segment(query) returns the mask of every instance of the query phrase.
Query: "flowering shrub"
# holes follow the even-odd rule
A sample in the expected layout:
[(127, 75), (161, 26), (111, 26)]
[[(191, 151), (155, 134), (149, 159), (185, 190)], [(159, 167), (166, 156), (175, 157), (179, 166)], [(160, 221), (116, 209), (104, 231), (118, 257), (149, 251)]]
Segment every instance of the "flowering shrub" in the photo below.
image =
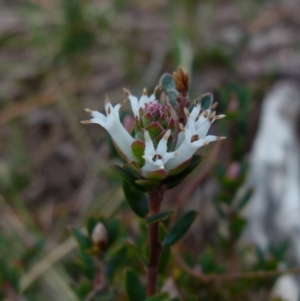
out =
[[(143, 217), (147, 217), (150, 249), (147, 284), (147, 295), (151, 296), (156, 293), (157, 279), (160, 258), (162, 250), (173, 245), (185, 234), (197, 216), (197, 212), (192, 210), (184, 215), (169, 231), (161, 243), (159, 236), (159, 222), (170, 216), (173, 212), (160, 212), (160, 207), (166, 189), (171, 188), (179, 184), (200, 162), (199, 157), (193, 155), (199, 148), (211, 142), (225, 138), (207, 134), (211, 124), (216, 120), (225, 117), (215, 113), (216, 104), (213, 104), (213, 98), (211, 94), (206, 94), (198, 100), (191, 101), (188, 97), (189, 76), (180, 67), (172, 76), (165, 74), (161, 80), (161, 86), (155, 89), (154, 93), (149, 97), (145, 88), (140, 100), (124, 88), (124, 91), (130, 102), (134, 117), (134, 136), (130, 135), (123, 126), (119, 118), (119, 110), (123, 103), (112, 106), (107, 96), (105, 100), (106, 116), (98, 111), (85, 110), (93, 116), (91, 120), (83, 121), (84, 124), (95, 123), (99, 124), (106, 129), (111, 136), (116, 148), (120, 155), (127, 163), (123, 167), (114, 166), (115, 170), (124, 178), (123, 185), (125, 196), (134, 212)], [(156, 92), (159, 88), (163, 90), (161, 101), (157, 100)], [(201, 103), (202, 99), (206, 99), (205, 108)], [(144, 197), (143, 192), (147, 192), (148, 200)]]

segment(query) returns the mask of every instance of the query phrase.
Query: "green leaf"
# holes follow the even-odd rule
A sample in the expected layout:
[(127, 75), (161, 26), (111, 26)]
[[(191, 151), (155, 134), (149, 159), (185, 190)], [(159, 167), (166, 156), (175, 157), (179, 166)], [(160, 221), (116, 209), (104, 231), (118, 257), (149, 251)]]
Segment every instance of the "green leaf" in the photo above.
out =
[(253, 189), (248, 189), (242, 198), (237, 206), (237, 212), (238, 212), (242, 209), (243, 209), (246, 204), (247, 204), (251, 197), (253, 193)]
[(140, 179), (129, 166), (125, 165), (122, 167), (121, 167), (117, 165), (112, 165), (111, 168), (115, 171), (124, 179), (137, 189), (142, 191), (145, 192), (148, 190), (144, 188), (134, 182)]
[(145, 159), (143, 157), (145, 149), (145, 142), (140, 140), (136, 140), (131, 144), (131, 148), (135, 156), (138, 160), (139, 166), (143, 166), (145, 163)]
[(136, 180), (135, 183), (148, 189), (149, 188), (151, 188), (155, 186), (158, 186), (159, 182), (152, 180), (148, 180), (144, 179), (146, 180)]
[(80, 268), (81, 273), (86, 276), (89, 280), (93, 280), (94, 279), (97, 268), (96, 267), (95, 262), (90, 254), (82, 250), (81, 251), (79, 255), (75, 260), (76, 265)]
[(159, 259), (159, 273), (163, 273), (167, 266), (169, 262), (171, 255), (171, 251), (169, 247), (164, 247), (162, 250), (161, 255)]
[(168, 98), (171, 105), (175, 108), (177, 105), (177, 101), (178, 91), (177, 91), (175, 83), (171, 74), (167, 74), (167, 73), (163, 75), (160, 80), (160, 84), (163, 90)]
[(165, 220), (169, 218), (174, 212), (175, 211), (165, 211), (167, 212), (163, 212), (147, 217), (147, 223), (150, 224), (156, 222)]
[(127, 295), (130, 301), (142, 301), (146, 299), (146, 292), (145, 288), (141, 282), (137, 274), (134, 270), (130, 269), (126, 271), (125, 282), (126, 289)]
[(93, 246), (90, 240), (79, 230), (75, 228), (72, 228), (73, 235), (74, 235), (78, 243), (80, 248), (83, 249), (87, 249)]
[(201, 100), (201, 108), (202, 110), (206, 110), (210, 108), (212, 104), (213, 100), (213, 95), (211, 93), (207, 93), (207, 94), (202, 95)]
[(167, 177), (166, 179), (162, 181), (162, 185), (163, 184), (167, 185), (168, 189), (172, 188), (176, 186), (182, 182), (202, 161), (203, 159), (204, 158), (198, 155), (193, 155), (192, 159), (189, 163), (188, 165), (183, 171), (176, 175)]
[(117, 240), (120, 230), (120, 220), (116, 218), (114, 219), (112, 219), (107, 223), (105, 225), (107, 229), (108, 233), (109, 244), (111, 245), (113, 243)]
[(141, 248), (140, 248), (137, 246), (132, 244), (127, 241), (125, 241), (124, 244), (129, 250), (130, 251), (134, 254), (134, 256), (140, 260), (143, 265), (147, 266), (148, 264), (148, 263), (147, 259), (143, 256), (143, 252), (142, 252)]
[(126, 201), (135, 214), (136, 214), (140, 217), (145, 217), (148, 213), (149, 209), (148, 208), (148, 201), (146, 195), (142, 192), (137, 189), (132, 185), (124, 179), (123, 178), (122, 185)]
[(95, 218), (97, 217), (92, 216), (88, 218), (87, 223), (86, 222), (89, 237), (91, 237), (93, 231), (96, 225), (99, 221), (99, 219)]
[(240, 236), (243, 230), (246, 225), (246, 219), (241, 216), (236, 216), (230, 220), (229, 227), (229, 231), (234, 234), (238, 237)]
[(114, 251), (113, 252), (110, 256), (111, 257), (107, 260), (106, 261), (105, 271), (107, 276), (110, 281), (112, 281), (115, 275), (117, 270), (121, 267), (123, 267), (127, 260), (127, 251), (128, 251), (126, 246), (122, 246), (122, 247)]
[(227, 218), (227, 214), (226, 213), (220, 204), (216, 202), (215, 207), (218, 214), (221, 218), (225, 219)]
[(198, 214), (195, 210), (191, 210), (183, 215), (171, 229), (170, 229), (162, 243), (163, 247), (169, 247), (171, 246), (181, 239), (186, 233), (196, 218)]
[(169, 299), (169, 294), (167, 293), (161, 293), (154, 295), (146, 299), (145, 301), (168, 301)]

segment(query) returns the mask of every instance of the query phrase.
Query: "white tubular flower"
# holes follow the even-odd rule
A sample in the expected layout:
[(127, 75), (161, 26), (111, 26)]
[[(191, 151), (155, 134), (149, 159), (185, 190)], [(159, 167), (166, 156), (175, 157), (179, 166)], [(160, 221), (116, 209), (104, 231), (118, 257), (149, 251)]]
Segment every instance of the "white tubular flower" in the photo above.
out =
[(147, 90), (145, 89), (143, 90), (143, 94), (140, 98), (140, 100), (138, 100), (138, 98), (132, 95), (131, 94), (129, 90), (125, 89), (124, 88), (124, 92), (128, 97), (130, 101), (132, 109), (133, 112), (135, 117), (139, 116), (139, 110), (140, 108), (144, 108), (146, 103), (149, 103), (155, 101), (155, 96), (153, 93), (149, 98), (147, 95)]
[(195, 104), (190, 113), (186, 107), (184, 110), (186, 117), (186, 125), (179, 124), (175, 117), (172, 116), (170, 107), (167, 105), (162, 105), (159, 101), (155, 100), (155, 93), (148, 97), (146, 89), (144, 89), (143, 94), (139, 99), (131, 94), (128, 90), (124, 89), (124, 91), (130, 101), (134, 117), (134, 126), (135, 132), (133, 137), (128, 133), (122, 124), (119, 117), (119, 110), (124, 102), (113, 106), (109, 101), (107, 95), (105, 101), (105, 106), (106, 116), (98, 111), (85, 110), (92, 115), (91, 120), (81, 122), (86, 124), (91, 123), (97, 123), (106, 129), (111, 136), (116, 146), (117, 150), (126, 161), (133, 166), (135, 171), (144, 178), (156, 181), (160, 181), (171, 175), (175, 175), (183, 170), (191, 160), (195, 152), (201, 147), (211, 142), (225, 138), (215, 136), (207, 135), (209, 129), (212, 122), (217, 119), (223, 118), (224, 115), (217, 116), (213, 111), (217, 104), (212, 104), (212, 94), (207, 94), (209, 101), (209, 108), (203, 112), (199, 103)]
[(208, 131), (211, 124), (215, 119), (220, 119), (226, 115), (215, 116), (215, 112), (211, 113), (209, 117), (209, 113), (212, 110), (202, 112), (199, 117), (199, 114), (201, 109), (200, 105), (197, 104), (193, 109), (190, 114), (186, 108), (185, 112), (187, 117), (187, 122), (185, 128), (181, 123), (180, 126), (181, 132), (179, 136), (181, 140), (176, 151), (179, 155), (175, 158), (172, 158), (166, 165), (167, 170), (172, 170), (184, 163), (188, 161), (199, 148), (212, 142), (218, 140), (224, 139), (226, 137), (219, 137), (210, 135), (206, 136)]
[(204, 145), (208, 144), (209, 142), (217, 140), (217, 137), (213, 136), (208, 136), (203, 139), (200, 139), (195, 130), (196, 129), (185, 129), (181, 124), (181, 129), (183, 133), (184, 137), (184, 139), (176, 151), (179, 155), (177, 157), (172, 159), (166, 164), (166, 169), (171, 170), (175, 169), (185, 162), (189, 160), (198, 149)]
[(153, 144), (148, 131), (144, 131), (145, 143), (145, 150), (143, 158), (145, 159), (145, 163), (143, 167), (141, 169), (143, 174), (145, 175), (149, 172), (151, 172), (165, 169), (165, 165), (169, 160), (177, 155), (177, 153), (173, 152), (167, 152), (167, 142), (170, 136), (171, 132), (172, 131), (168, 130), (159, 142), (156, 151)]
[(105, 106), (106, 116), (101, 113), (97, 111), (93, 111), (86, 109), (87, 112), (90, 113), (93, 118), (90, 120), (82, 121), (83, 124), (95, 123), (100, 125), (106, 129), (111, 136), (116, 145), (121, 152), (125, 155), (127, 159), (131, 161), (136, 159), (132, 151), (131, 146), (134, 141), (134, 139), (125, 129), (120, 121), (119, 116), (119, 110), (123, 103), (118, 104), (113, 107), (109, 101), (108, 97), (106, 95), (105, 102)]

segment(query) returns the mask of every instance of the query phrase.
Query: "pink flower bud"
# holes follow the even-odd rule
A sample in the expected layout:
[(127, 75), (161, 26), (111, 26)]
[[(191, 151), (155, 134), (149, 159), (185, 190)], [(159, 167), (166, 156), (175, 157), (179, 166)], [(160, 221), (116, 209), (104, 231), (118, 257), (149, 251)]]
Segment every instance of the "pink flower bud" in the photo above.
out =
[(101, 248), (105, 247), (108, 241), (108, 234), (107, 230), (103, 224), (104, 223), (98, 222), (100, 223), (97, 223), (93, 230), (91, 237), (91, 239), (94, 245), (99, 247)]

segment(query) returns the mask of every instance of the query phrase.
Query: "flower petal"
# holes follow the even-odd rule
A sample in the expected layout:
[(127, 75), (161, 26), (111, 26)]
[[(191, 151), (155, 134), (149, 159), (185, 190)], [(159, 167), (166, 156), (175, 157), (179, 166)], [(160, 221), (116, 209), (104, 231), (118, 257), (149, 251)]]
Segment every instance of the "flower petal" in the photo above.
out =
[(105, 104), (105, 109), (107, 113), (107, 116), (105, 116), (101, 113), (97, 111), (87, 111), (94, 117), (88, 123), (95, 123), (100, 125), (106, 129), (111, 136), (120, 151), (125, 155), (128, 160), (132, 161), (136, 160), (131, 148), (131, 144), (134, 142), (134, 138), (127, 132), (120, 121), (119, 116), (119, 110), (122, 104), (117, 104), (114, 108), (106, 97)]
[(159, 141), (156, 151), (157, 153), (162, 155), (166, 153), (167, 153), (167, 143), (169, 138), (171, 134), (171, 130), (168, 130), (164, 135), (160, 141)]

